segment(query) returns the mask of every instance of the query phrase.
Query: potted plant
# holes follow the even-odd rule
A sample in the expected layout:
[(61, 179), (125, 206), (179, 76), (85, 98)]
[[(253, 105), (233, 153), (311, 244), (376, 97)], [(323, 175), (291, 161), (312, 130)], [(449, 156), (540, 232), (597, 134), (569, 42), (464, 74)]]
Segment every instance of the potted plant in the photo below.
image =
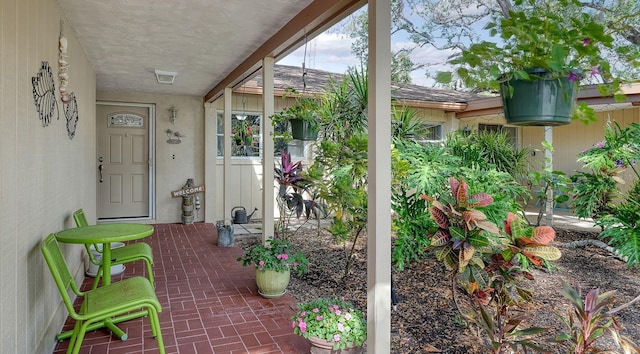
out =
[(266, 244), (258, 244), (250, 249), (237, 259), (243, 266), (252, 265), (256, 268), (256, 281), (258, 288), (258, 293), (265, 298), (275, 298), (280, 297), (285, 294), (290, 278), (290, 271), (296, 271), (299, 275), (306, 272), (308, 268), (308, 261), (303, 253), (298, 251), (296, 252), (290, 242), (281, 238), (275, 237), (266, 241)]
[(362, 345), (366, 339), (366, 323), (363, 313), (343, 298), (333, 297), (315, 299), (309, 302), (300, 304), (297, 312), (292, 319), (292, 325), (294, 333), (307, 339), (311, 346), (311, 353), (343, 353), (356, 354), (362, 352)]
[[(612, 95), (618, 93), (622, 80), (614, 75), (611, 64), (611, 53), (630, 63), (639, 62), (630, 54), (635, 51), (627, 46), (616, 44), (615, 37), (628, 29), (616, 23), (606, 23), (576, 0), (538, 1), (532, 0), (516, 0), (505, 17), (495, 18), (484, 27), (496, 41), (484, 41), (471, 45), (453, 57), (450, 63), (456, 66), (455, 73), (467, 87), (502, 93), (506, 122), (517, 125), (556, 125), (569, 124), (572, 118), (587, 122), (596, 120), (594, 111), (584, 103), (576, 107), (576, 92), (579, 82), (600, 84), (598, 88), (603, 95)], [(451, 82), (452, 76), (450, 72), (437, 74), (440, 82)]]
[(296, 103), (271, 116), (273, 126), (284, 126), (291, 125), (291, 131), (293, 139), (304, 140), (316, 140), (320, 126), (319, 107), (318, 101), (313, 97), (302, 94), (292, 88), (287, 88), (283, 96), (283, 100), (292, 94), (296, 99)]

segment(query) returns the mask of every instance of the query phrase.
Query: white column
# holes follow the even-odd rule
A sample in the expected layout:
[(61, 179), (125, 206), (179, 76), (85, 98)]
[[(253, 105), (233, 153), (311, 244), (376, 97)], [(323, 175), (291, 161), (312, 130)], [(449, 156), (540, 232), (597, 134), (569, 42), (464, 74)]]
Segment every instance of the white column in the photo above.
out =
[(269, 238), (273, 237), (274, 233), (274, 199), (275, 195), (274, 186), (274, 129), (270, 117), (274, 112), (274, 57), (265, 57), (263, 61), (262, 77), (263, 77), (263, 103), (262, 144), (262, 158), (263, 176), (262, 187), (263, 191), (262, 204), (263, 217), (262, 226), (262, 241), (264, 242)]
[(205, 134), (205, 158), (204, 173), (206, 192), (200, 198), (204, 199), (204, 207), (203, 211), (204, 215), (204, 221), (207, 223), (215, 223), (216, 219), (216, 213), (215, 206), (217, 186), (216, 174), (217, 156), (217, 112), (212, 103), (205, 103), (205, 120), (204, 124)]
[(223, 209), (222, 214), (225, 218), (230, 212), (232, 207), (231, 202), (231, 189), (226, 187), (232, 178), (231, 171), (231, 120), (233, 91), (231, 87), (226, 87), (223, 94), (224, 100), (224, 144), (223, 185)]
[[(553, 226), (554, 188), (552, 187), (547, 190), (547, 199), (545, 211), (546, 217), (546, 226)], [(548, 171), (553, 171), (553, 151), (545, 148), (545, 169)], [(549, 145), (553, 145), (553, 128), (550, 126), (544, 126), (544, 133), (545, 139)]]
[(369, 353), (390, 353), (391, 279), (391, 138), (391, 107), (390, 84), (391, 77), (390, 40), (390, 0), (371, 0), (369, 4), (369, 100), (368, 113), (369, 117), (368, 170), (369, 183), (368, 210), (368, 220), (367, 289), (368, 293), (367, 304), (367, 349)]

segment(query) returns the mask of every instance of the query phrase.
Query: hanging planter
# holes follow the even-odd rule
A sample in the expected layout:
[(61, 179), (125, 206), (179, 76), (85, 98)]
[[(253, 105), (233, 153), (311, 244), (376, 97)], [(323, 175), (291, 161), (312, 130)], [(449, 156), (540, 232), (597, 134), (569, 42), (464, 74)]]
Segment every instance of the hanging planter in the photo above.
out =
[(307, 121), (304, 121), (300, 119), (291, 119), (290, 121), (292, 129), (292, 135), (293, 139), (296, 139), (305, 141), (309, 141), (316, 140), (318, 136), (318, 124), (313, 124)]
[(533, 69), (526, 72), (541, 78), (532, 80), (514, 79), (501, 83), (501, 95), (503, 103), (504, 115), (508, 124), (523, 126), (556, 126), (570, 124), (573, 110), (576, 102), (578, 85), (577, 81), (570, 81), (568, 77), (545, 79), (549, 73), (543, 69)]

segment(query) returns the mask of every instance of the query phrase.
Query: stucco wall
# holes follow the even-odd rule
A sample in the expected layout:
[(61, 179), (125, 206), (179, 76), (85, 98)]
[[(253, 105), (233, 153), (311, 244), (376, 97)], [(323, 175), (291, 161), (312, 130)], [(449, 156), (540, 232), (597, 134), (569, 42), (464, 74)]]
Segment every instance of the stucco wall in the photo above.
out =
[[(63, 107), (56, 91), (59, 119), (53, 119), (49, 126), (43, 127), (34, 105), (31, 78), (37, 74), (43, 61), (48, 61), (55, 79), (58, 71), (58, 39), (60, 32), (60, 22), (65, 20), (56, 0), (0, 1), (0, 133), (0, 248), (0, 353), (50, 353), (55, 345), (55, 333), (60, 331), (67, 314), (39, 249), (40, 241), (50, 233), (74, 226), (71, 215), (77, 208), (84, 207), (90, 222), (95, 220), (95, 174), (93, 162), (95, 155), (95, 74), (69, 26), (64, 25), (64, 35), (68, 38), (69, 88), (77, 97), (79, 119), (74, 140), (68, 138)], [(63, 245), (63, 250), (74, 275), (79, 279), (83, 278), (82, 246)], [(60, 85), (56, 78), (56, 89)]]
[[(188, 96), (161, 95), (126, 92), (97, 92), (97, 101), (152, 104), (156, 106), (155, 129), (155, 177), (156, 191), (155, 196), (156, 216), (155, 223), (171, 223), (182, 222), (181, 216), (182, 212), (181, 206), (182, 198), (172, 198), (170, 192), (181, 189), (185, 184), (188, 178), (192, 178), (197, 186), (204, 184), (208, 189), (215, 186), (206, 186), (204, 179), (204, 109), (202, 97)], [(168, 137), (165, 132), (167, 128), (185, 135), (180, 144), (170, 144), (166, 142)], [(201, 195), (202, 210), (198, 213), (194, 213), (194, 222), (204, 221), (204, 199)], [(169, 120), (169, 109), (173, 105), (177, 110), (177, 119), (174, 125)]]

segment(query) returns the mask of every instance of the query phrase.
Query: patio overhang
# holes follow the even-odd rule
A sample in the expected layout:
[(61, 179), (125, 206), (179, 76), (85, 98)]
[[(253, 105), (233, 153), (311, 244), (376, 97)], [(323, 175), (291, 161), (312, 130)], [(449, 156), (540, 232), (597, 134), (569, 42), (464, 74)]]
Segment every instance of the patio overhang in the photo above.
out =
[(367, 0), (315, 0), (291, 20), (274, 35), (266, 41), (246, 59), (240, 63), (225, 77), (214, 85), (212, 89), (204, 96), (205, 103), (210, 103), (222, 96), (225, 86), (234, 88), (256, 75), (261, 68), (263, 57), (273, 57), (276, 62), (296, 49), (307, 40), (311, 39), (323, 32), (349, 14), (366, 4)]

